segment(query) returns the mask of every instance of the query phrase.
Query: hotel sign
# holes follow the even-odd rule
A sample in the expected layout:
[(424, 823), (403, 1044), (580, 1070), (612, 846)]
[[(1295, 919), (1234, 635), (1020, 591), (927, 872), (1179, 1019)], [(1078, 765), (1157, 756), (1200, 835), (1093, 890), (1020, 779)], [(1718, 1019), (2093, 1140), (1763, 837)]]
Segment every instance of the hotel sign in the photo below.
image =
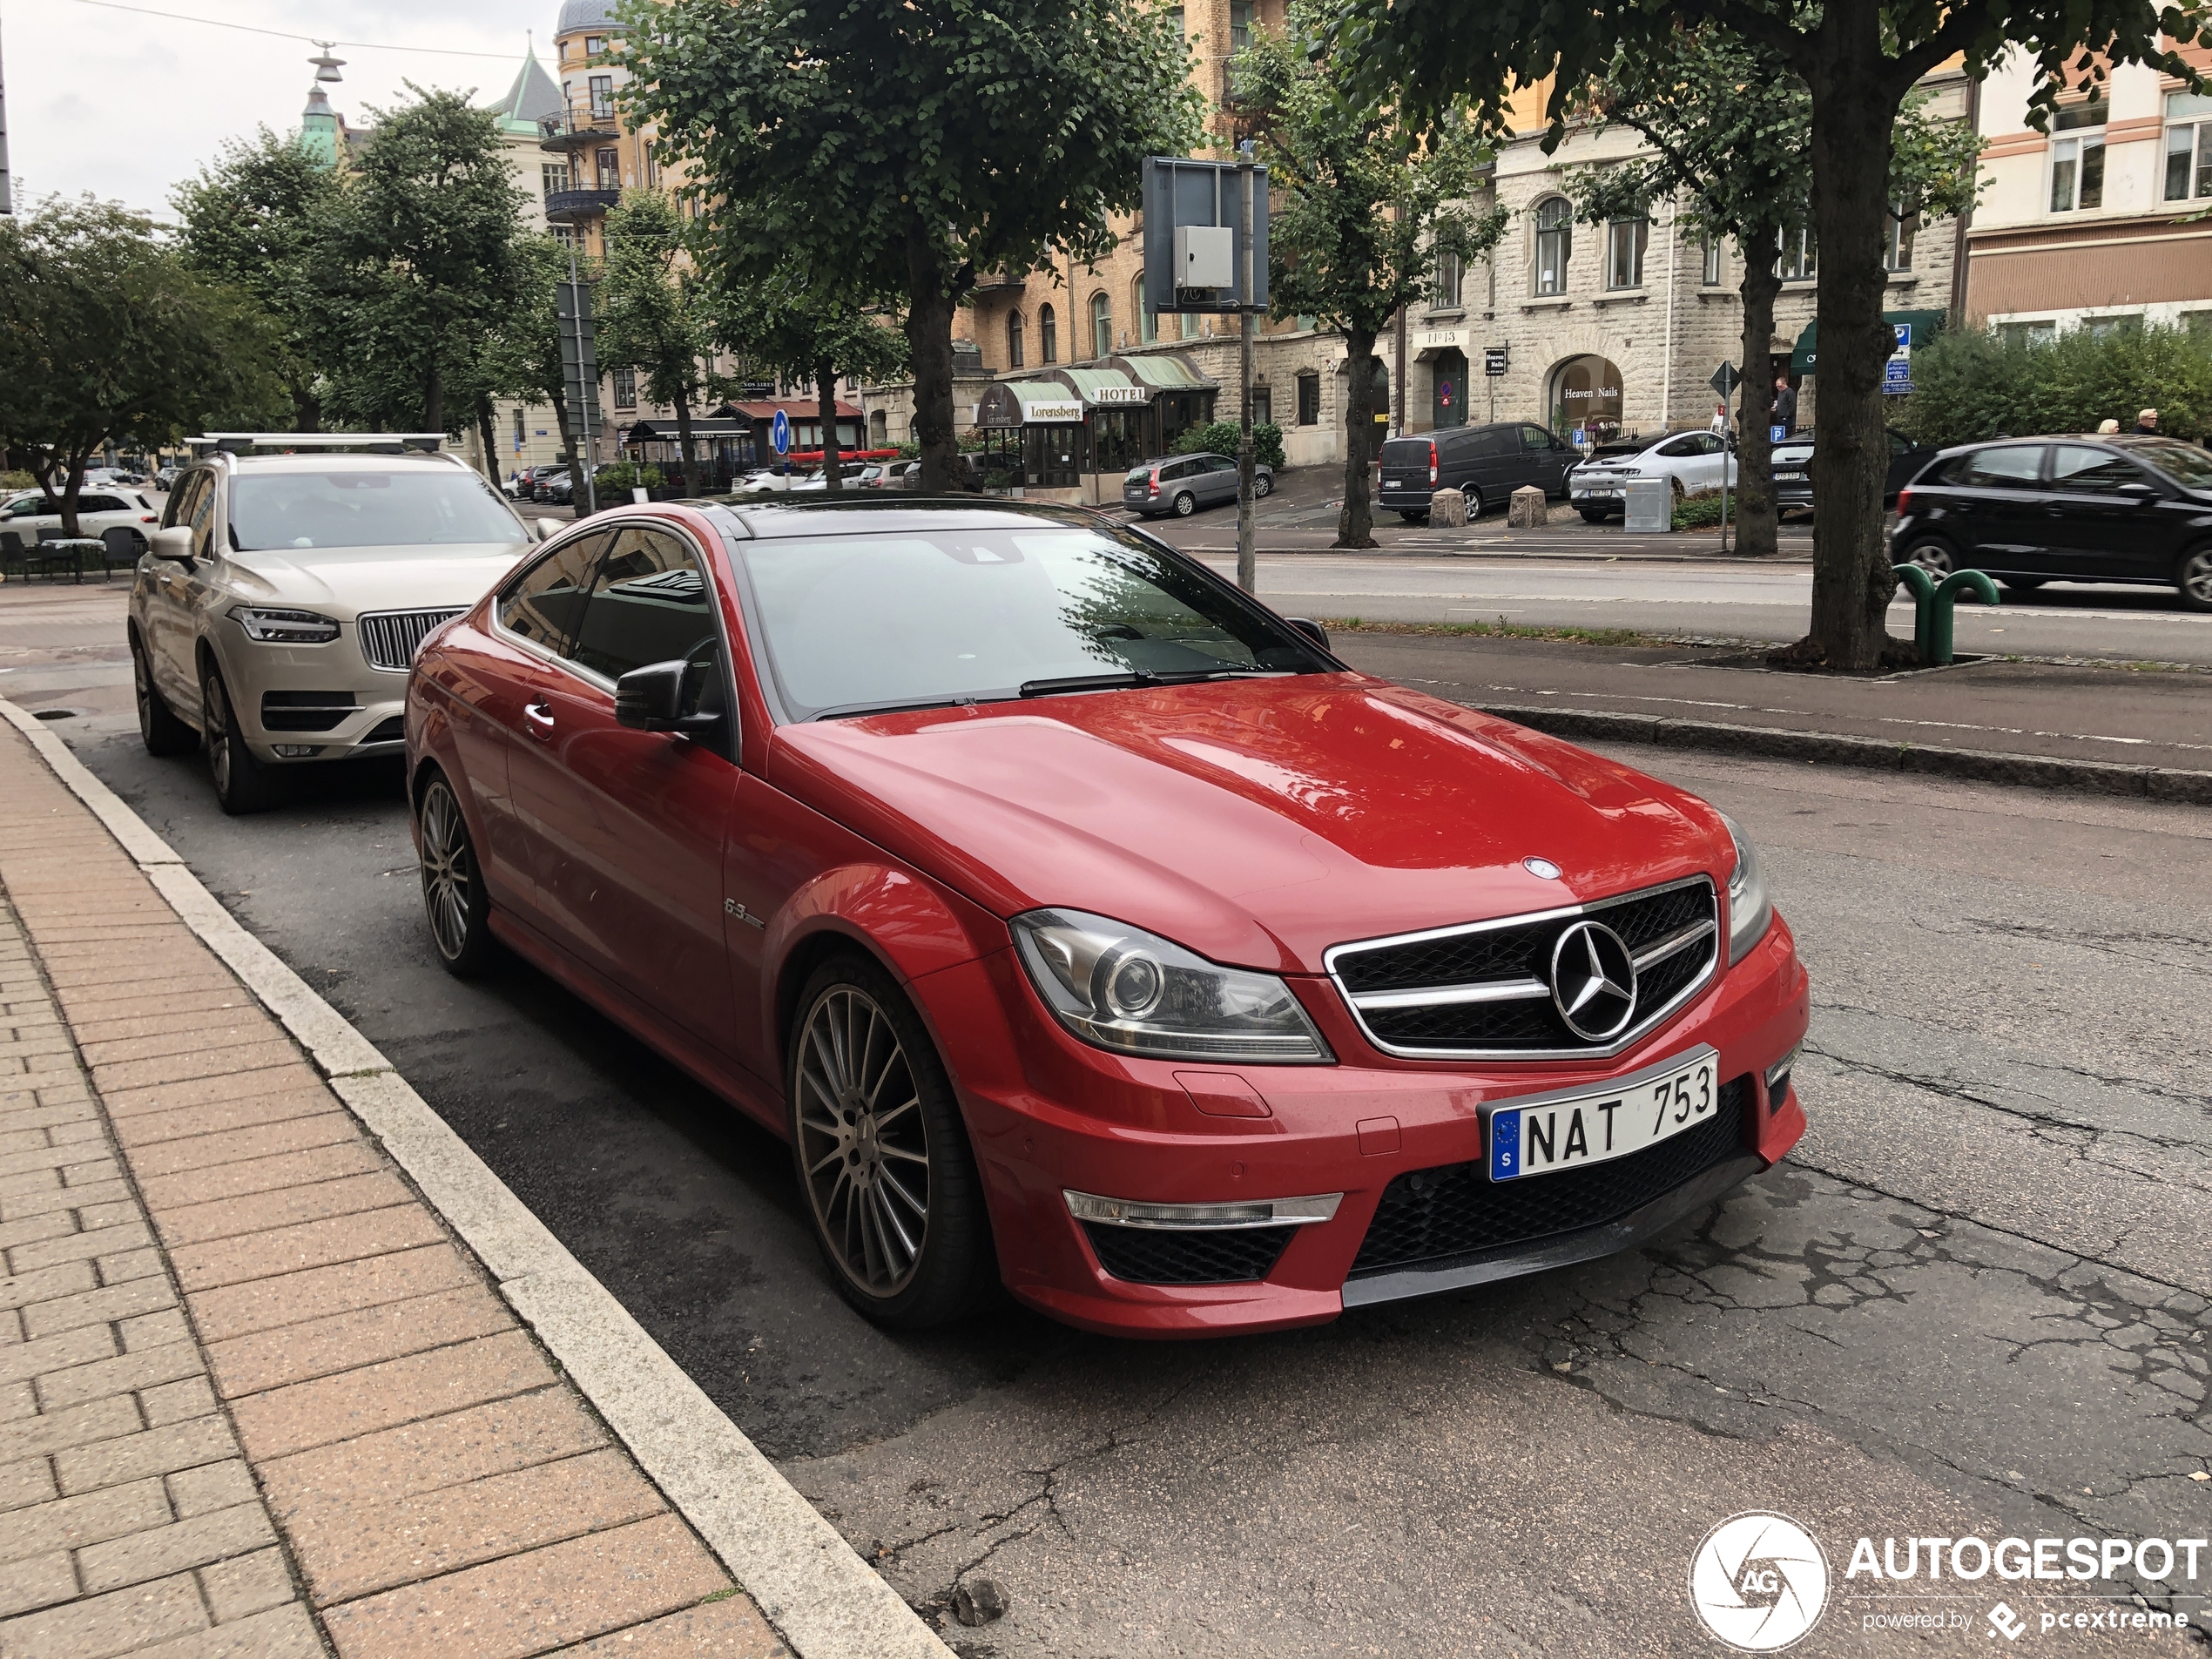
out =
[(1150, 401), (1149, 389), (1144, 386), (1130, 385), (1127, 386), (1106, 386), (1096, 388), (1089, 395), (1091, 401), (1100, 406), (1116, 406), (1143, 405)]

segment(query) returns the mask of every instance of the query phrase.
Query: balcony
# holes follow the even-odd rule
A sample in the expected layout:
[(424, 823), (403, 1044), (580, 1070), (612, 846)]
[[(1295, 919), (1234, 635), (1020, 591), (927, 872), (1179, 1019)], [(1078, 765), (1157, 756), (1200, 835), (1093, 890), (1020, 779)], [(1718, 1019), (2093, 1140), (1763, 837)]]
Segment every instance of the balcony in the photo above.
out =
[(1020, 291), (1025, 287), (1027, 280), (1026, 275), (1003, 271), (986, 273), (978, 277), (974, 286), (976, 293), (988, 293), (1000, 291)]
[(621, 192), (617, 189), (570, 189), (549, 192), (545, 198), (545, 215), (549, 223), (573, 225), (600, 217), (620, 202)]
[(570, 105), (565, 111), (540, 118), (543, 150), (560, 153), (594, 145), (615, 142), (621, 135), (618, 119), (613, 106), (586, 104)]

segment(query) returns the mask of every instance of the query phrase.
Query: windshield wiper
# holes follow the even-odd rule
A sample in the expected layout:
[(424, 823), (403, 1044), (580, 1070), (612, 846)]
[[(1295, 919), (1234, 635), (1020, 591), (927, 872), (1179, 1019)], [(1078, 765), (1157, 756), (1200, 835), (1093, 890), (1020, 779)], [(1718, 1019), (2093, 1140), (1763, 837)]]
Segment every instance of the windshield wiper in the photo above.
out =
[(856, 703), (833, 706), (816, 711), (806, 717), (810, 722), (835, 718), (859, 717), (880, 713), (968, 705), (1009, 699), (1005, 692), (989, 692), (981, 694), (963, 693), (901, 701)]
[(1018, 691), (1022, 698), (1082, 691), (1190, 683), (1231, 678), (1268, 677), (1288, 671), (1227, 668), (1165, 671), (1137, 670), (1117, 673), (1036, 679), (1022, 683)]

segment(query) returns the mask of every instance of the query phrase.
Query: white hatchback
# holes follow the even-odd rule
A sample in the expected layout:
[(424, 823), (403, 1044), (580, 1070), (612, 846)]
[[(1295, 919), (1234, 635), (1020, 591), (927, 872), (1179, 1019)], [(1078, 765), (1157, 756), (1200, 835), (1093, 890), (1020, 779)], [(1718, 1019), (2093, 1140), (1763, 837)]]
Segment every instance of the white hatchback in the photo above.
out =
[(1570, 499), (1586, 522), (1594, 523), (1625, 513), (1625, 488), (1629, 478), (1661, 475), (1672, 479), (1676, 500), (1721, 489), (1724, 478), (1731, 489), (1737, 483), (1737, 462), (1720, 436), (1704, 429), (1670, 433), (1643, 442), (1627, 440), (1608, 443), (1591, 459), (1575, 467), (1568, 475)]

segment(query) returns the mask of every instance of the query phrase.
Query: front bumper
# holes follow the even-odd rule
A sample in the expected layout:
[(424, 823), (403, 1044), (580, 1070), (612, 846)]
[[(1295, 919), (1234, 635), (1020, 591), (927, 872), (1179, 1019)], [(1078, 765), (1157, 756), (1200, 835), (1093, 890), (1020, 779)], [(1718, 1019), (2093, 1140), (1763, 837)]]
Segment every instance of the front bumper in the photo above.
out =
[[(1147, 1337), (1200, 1337), (1324, 1323), (1350, 1306), (1455, 1289), (1609, 1254), (1653, 1235), (1780, 1158), (1803, 1133), (1806, 1121), (1786, 1077), (1770, 1099), (1764, 1074), (1803, 1040), (1809, 1011), (1808, 985), (1787, 927), (1778, 919), (1762, 943), (1672, 1021), (1610, 1063), (1393, 1062), (1366, 1045), (1327, 980), (1292, 981), (1339, 1060), (1336, 1066), (1277, 1067), (1131, 1060), (1079, 1045), (1050, 1020), (1008, 952), (922, 977), (912, 986), (954, 1071), (985, 1186), (1006, 1283), (1017, 1298), (1062, 1321), (1101, 1332)], [(1531, 1177), (1493, 1189), (1482, 1175), (1491, 1105), (1544, 1090), (1607, 1083), (1705, 1044), (1715, 1049), (1723, 1082), (1743, 1085), (1734, 1127), (1656, 1189), (1625, 1179), (1618, 1203), (1579, 1210), (1475, 1250), (1362, 1250), (1388, 1193), (1399, 1233), (1407, 1194), (1427, 1184), (1453, 1184), (1462, 1221), (1510, 1187), (1516, 1200), (1559, 1194), (1572, 1174)], [(1078, 1221), (1070, 1212), (1068, 1191), (1153, 1204), (1217, 1204), (1340, 1194), (1330, 1219), (1221, 1237), (1220, 1283), (1145, 1283), (1128, 1275), (1157, 1274), (1171, 1235)], [(1263, 1103), (1266, 1116), (1216, 1115), (1239, 1082)], [(1622, 1171), (1669, 1143), (1590, 1169)]]
[(318, 646), (265, 644), (247, 639), (234, 620), (223, 619), (218, 652), (240, 732), (256, 759), (278, 765), (400, 756), (404, 752), (404, 715), (408, 672), (373, 666), (363, 656), (354, 622), (343, 623), (339, 638)]

